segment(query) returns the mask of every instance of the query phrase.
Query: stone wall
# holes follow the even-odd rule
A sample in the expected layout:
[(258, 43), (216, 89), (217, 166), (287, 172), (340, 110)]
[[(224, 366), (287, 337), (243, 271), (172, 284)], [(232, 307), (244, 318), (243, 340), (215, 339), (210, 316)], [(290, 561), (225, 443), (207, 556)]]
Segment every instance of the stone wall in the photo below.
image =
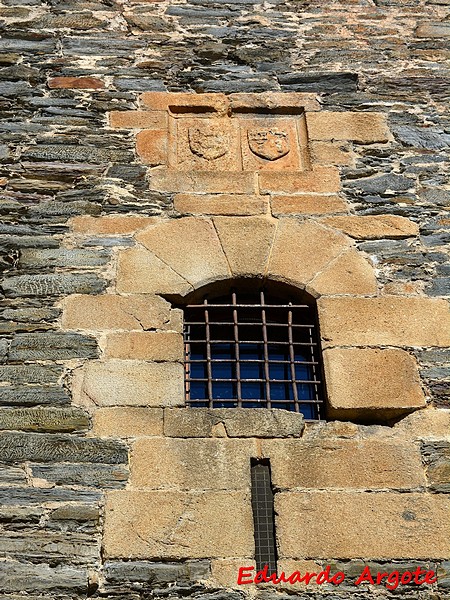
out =
[[(449, 267), (448, 112), (448, 2), (444, 0), (352, 0), (320, 4), (287, 0), (249, 1), (73, 1), (2, 0), (0, 18), (0, 187), (2, 270), (0, 426), (0, 593), (5, 600), (47, 598), (62, 600), (95, 597), (140, 600), (153, 597), (239, 600), (250, 590), (264, 600), (295, 593), (298, 598), (371, 598), (375, 589), (351, 584), (366, 563), (376, 571), (405, 570), (420, 565), (438, 571), (438, 584), (376, 590), (381, 596), (450, 599), (449, 465), (450, 443), (448, 319)], [(300, 417), (275, 411), (250, 416), (184, 409), (180, 310), (172, 307), (166, 295), (181, 297), (213, 280), (265, 274), (306, 289), (318, 299), (332, 421), (304, 426)], [(297, 162), (285, 164), (288, 175), (259, 171), (250, 153), (238, 177), (220, 177), (222, 169), (186, 179), (185, 173), (199, 168), (199, 159), (189, 155), (174, 166), (163, 133), (176, 105), (166, 93), (189, 93), (183, 110), (197, 120), (196, 97), (214, 114), (225, 116), (224, 103), (247, 113), (257, 106), (300, 120)], [(249, 492), (250, 457), (270, 457), (275, 494), (280, 569), (315, 571), (329, 564), (348, 575), (342, 586), (235, 586), (238, 567), (252, 564), (253, 542)]]

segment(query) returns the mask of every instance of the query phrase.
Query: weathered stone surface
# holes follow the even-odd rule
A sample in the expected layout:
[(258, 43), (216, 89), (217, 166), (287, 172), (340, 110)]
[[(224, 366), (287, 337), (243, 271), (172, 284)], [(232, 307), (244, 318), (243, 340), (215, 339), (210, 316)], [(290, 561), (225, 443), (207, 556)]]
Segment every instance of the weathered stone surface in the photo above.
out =
[(96, 296), (82, 295), (75, 295), (64, 299), (63, 304), (62, 325), (64, 329), (81, 329), (94, 331), (105, 330), (142, 330), (160, 327), (164, 327), (168, 322), (170, 305), (160, 297), (154, 296), (123, 296), (112, 294), (105, 294)]
[(327, 141), (311, 141), (309, 145), (314, 164), (320, 164), (334, 166), (338, 165), (349, 166), (353, 166), (357, 155), (351, 148), (350, 144), (349, 144), (344, 141), (335, 142)]
[[(0, 465), (0, 480), (2, 485), (9, 484), (16, 484), (27, 485), (27, 479), (24, 468), (16, 468), (16, 467)], [(0, 520), (2, 520), (1, 517), (0, 515)]]
[(437, 409), (429, 407), (423, 410), (419, 410), (405, 417), (394, 426), (412, 439), (439, 438), (446, 438), (450, 437), (450, 411), (443, 409)]
[(0, 406), (10, 405), (13, 406), (26, 406), (51, 404), (52, 405), (64, 405), (70, 403), (70, 397), (64, 388), (45, 386), (47, 387), (17, 386), (9, 386), (7, 387), (0, 387)]
[(422, 453), (427, 469), (427, 478), (431, 489), (437, 492), (450, 493), (450, 441), (435, 441), (433, 442), (426, 442), (422, 443)]
[[(44, 504), (42, 503), (67, 502), (85, 502), (98, 503), (101, 496), (98, 491), (90, 490), (76, 490), (64, 488), (43, 488), (21, 487), (5, 486), (0, 488), (0, 502), (3, 506), (2, 513), (10, 506), (21, 506), (25, 507)], [(20, 436), (26, 434), (16, 434)]]
[(259, 94), (245, 93), (238, 93), (230, 94), (228, 97), (231, 103), (231, 110), (237, 112), (249, 112), (248, 109), (270, 109), (279, 111), (284, 113), (288, 113), (290, 109), (294, 111), (300, 108), (306, 111), (316, 111), (321, 109), (315, 93), (309, 93), (285, 92), (281, 93), (277, 92), (264, 92)]
[(339, 229), (348, 235), (358, 240), (383, 239), (392, 239), (410, 237), (418, 235), (419, 231), (417, 224), (404, 217), (389, 215), (374, 215), (372, 216), (339, 216), (326, 218), (323, 222), (328, 225), (334, 228)]
[(131, 483), (132, 488), (158, 489), (203, 490), (248, 490), (250, 483), (250, 458), (258, 454), (255, 440), (196, 439), (181, 439), (149, 438), (137, 440), (132, 446), (130, 463)]
[(112, 491), (107, 494), (105, 525), (104, 547), (106, 558), (152, 558), (157, 556), (162, 559), (201, 558), (236, 555), (248, 556), (254, 551), (253, 524), (249, 495), (244, 492), (215, 491), (211, 492), (141, 491)]
[(178, 563), (135, 561), (107, 561), (104, 566), (104, 572), (107, 583), (121, 586), (126, 582), (132, 584), (138, 583), (145, 584), (151, 583), (153, 585), (170, 584), (176, 581), (178, 583), (186, 583), (200, 580), (208, 579), (210, 574), (210, 565), (209, 561), (191, 561)]
[(436, 23), (424, 23), (418, 26), (415, 32), (415, 36), (422, 38), (446, 38), (450, 37), (450, 27), (448, 23), (442, 22)]
[(54, 77), (49, 79), (48, 84), (49, 89), (57, 88), (78, 89), (100, 89), (105, 87), (104, 83), (101, 79), (90, 77)]
[(104, 437), (108, 436), (115, 437), (133, 437), (144, 436), (163, 435), (163, 409), (158, 408), (112, 407), (110, 408), (100, 408), (96, 410), (93, 416), (93, 434), (97, 436)]
[(340, 187), (339, 171), (334, 167), (316, 166), (313, 170), (301, 172), (281, 172), (277, 173), (273, 172), (263, 172), (258, 174), (260, 193), (282, 193), (286, 194), (301, 193), (335, 193), (339, 191)]
[(43, 332), (39, 333), (29, 333), (17, 334), (12, 341), (9, 353), (10, 361), (48, 360), (64, 360), (74, 358), (94, 358), (98, 357), (97, 341), (93, 338), (84, 335), (63, 333), (64, 332), (46, 333)]
[(363, 255), (353, 248), (349, 248), (334, 260), (321, 272), (315, 277), (311, 281), (306, 288), (312, 295), (343, 294), (373, 294), (377, 292), (377, 281), (373, 269)]
[(229, 278), (230, 274), (229, 268), (218, 237), (213, 225), (209, 220), (191, 217), (187, 217), (158, 225), (141, 232), (135, 238), (175, 271), (193, 285), (197, 287), (219, 279)]
[(23, 275), (10, 277), (4, 279), (2, 285), (4, 293), (9, 297), (28, 296), (40, 296), (63, 295), (78, 293), (91, 294), (102, 293), (107, 283), (101, 279), (96, 275), (91, 273), (77, 274), (56, 273), (56, 274)]
[(146, 130), (138, 132), (136, 139), (136, 152), (144, 164), (155, 166), (164, 164), (167, 162), (168, 150), (168, 130), (154, 130)]
[(148, 406), (152, 407), (165, 406), (179, 406), (184, 404), (184, 374), (182, 365), (178, 363), (151, 363), (130, 360), (126, 361), (116, 360), (111, 360), (104, 362), (90, 362), (84, 367), (83, 372), (79, 374), (75, 391), (77, 399), (83, 403), (93, 403), (98, 406)]
[(68, 435), (4, 432), (0, 432), (0, 461), (7, 463), (24, 461), (49, 462), (71, 461), (76, 462), (96, 462), (110, 464), (125, 463), (127, 459), (127, 452), (125, 446), (117, 441), (106, 441), (79, 437)]
[(276, 228), (276, 220), (263, 217), (248, 217), (237, 219), (230, 217), (215, 217), (213, 221), (230, 269), (233, 276), (259, 276), (266, 272), (269, 255), (271, 250)]
[(377, 298), (321, 298), (318, 302), (318, 307), (322, 338), (326, 345), (382, 345), (405, 346), (433, 346), (444, 347), (450, 345), (450, 315), (446, 300), (419, 298), (406, 298), (394, 296)]
[(168, 293), (184, 295), (193, 290), (189, 282), (181, 276), (173, 269), (154, 254), (141, 247), (136, 247), (128, 250), (124, 250), (119, 253), (116, 286), (118, 292), (123, 293), (161, 294)]
[(168, 119), (168, 114), (164, 111), (131, 111), (113, 111), (109, 113), (110, 126), (114, 128), (148, 129), (163, 129), (167, 127)]
[(89, 463), (69, 464), (64, 463), (42, 464), (35, 464), (31, 463), (30, 466), (33, 477), (51, 482), (57, 485), (68, 486), (75, 485), (87, 487), (112, 489), (125, 487), (129, 474), (128, 469), (123, 465), (87, 464)]
[(0, 561), (0, 574), (1, 588), (3, 593), (19, 592), (44, 593), (55, 593), (59, 592), (78, 593), (82, 594), (87, 592), (88, 575), (86, 569), (60, 565), (55, 567), (51, 567), (47, 564), (31, 564), (22, 562), (7, 560), (9, 561)]
[(198, 194), (177, 194), (174, 199), (174, 208), (179, 212), (183, 214), (202, 215), (224, 215), (247, 216), (264, 213), (267, 213), (268, 201), (266, 197), (253, 195), (216, 194), (212, 195)]
[(381, 489), (390, 488), (394, 489), (413, 490), (425, 485), (424, 474), (419, 450), (414, 443), (375, 439), (356, 440), (337, 438), (318, 438), (314, 439), (278, 440), (263, 440), (262, 445), (262, 454), (270, 459), (273, 486), (277, 488), (286, 489), (299, 488), (322, 489), (326, 488)]
[(279, 221), (268, 266), (268, 275), (273, 279), (287, 282), (302, 287), (327, 266), (329, 262), (349, 246), (349, 242), (343, 235), (329, 230), (315, 223), (309, 222), (299, 222), (287, 218)]
[(272, 212), (275, 216), (280, 215), (299, 214), (297, 215), (308, 214), (315, 215), (346, 212), (348, 208), (346, 202), (337, 195), (303, 194), (290, 196), (280, 195), (273, 195), (271, 198), (271, 204)]
[(415, 359), (405, 351), (396, 349), (375, 349), (349, 348), (347, 349), (328, 349), (323, 353), (330, 416), (335, 418), (366, 419), (376, 420), (398, 415), (425, 406), (425, 400), (422, 390)]
[[(291, 492), (275, 494), (275, 509), (278, 515), (277, 526), (280, 543), (280, 557), (300, 558), (310, 556), (321, 558), (336, 556), (344, 558), (398, 559), (403, 558), (410, 559), (428, 557), (434, 559), (446, 558), (450, 551), (450, 501), (449, 497), (419, 493), (398, 494), (387, 492), (383, 493), (315, 492)], [(333, 535), (324, 527), (324, 523), (333, 523)], [(300, 528), (309, 532), (307, 536), (298, 536)]]
[(300, 437), (304, 428), (303, 416), (299, 413), (295, 413), (279, 409), (218, 409), (196, 408), (174, 408), (164, 410), (164, 435), (170, 437), (194, 438), (199, 437), (250, 437), (269, 437), (277, 438)]
[(147, 92), (140, 96), (141, 105), (152, 110), (169, 110), (176, 113), (178, 112), (177, 108), (184, 109), (182, 112), (189, 112), (185, 110), (191, 108), (193, 113), (201, 112), (197, 109), (201, 108), (220, 113), (227, 113), (229, 105), (229, 99), (223, 94), (216, 94), (171, 93), (161, 92)]
[(384, 114), (371, 112), (367, 113), (359, 112), (339, 112), (321, 111), (307, 114), (307, 119), (308, 135), (311, 140), (350, 140), (363, 143), (388, 142), (390, 135), (386, 122), (386, 118)]
[(171, 332), (133, 332), (131, 333), (112, 333), (107, 335), (106, 340), (105, 355), (110, 358), (143, 360), (154, 361), (182, 361), (184, 357), (184, 347), (182, 334)]
[(70, 249), (61, 248), (55, 249), (36, 249), (26, 248), (21, 251), (20, 261), (20, 265), (24, 267), (42, 267), (55, 266), (57, 267), (98, 266), (106, 264), (110, 259), (110, 254), (98, 250)]
[(74, 232), (88, 234), (102, 234), (109, 235), (133, 233), (150, 225), (156, 222), (156, 218), (137, 215), (111, 215), (99, 217), (94, 217), (87, 215), (83, 215), (70, 219), (70, 224)]
[(0, 408), (0, 430), (9, 429), (25, 431), (46, 432), (63, 432), (78, 431), (87, 429), (90, 423), (88, 414), (83, 410), (75, 408), (14, 408), (12, 409)]
[(91, 536), (79, 534), (72, 534), (51, 532), (53, 533), (41, 533), (33, 535), (33, 543), (30, 544), (29, 534), (16, 534), (2, 535), (2, 554), (8, 556), (15, 558), (19, 558), (24, 561), (39, 562), (47, 561), (51, 564), (70, 563), (74, 565), (85, 564), (93, 564), (98, 558), (98, 551), (97, 546)]
[[(16, 384), (27, 383), (38, 383), (42, 384), (49, 383), (57, 383), (63, 372), (63, 368), (58, 365), (47, 366), (35, 365), (0, 365), (0, 381), (9, 382)], [(0, 392), (4, 391), (0, 388)]]
[(174, 192), (187, 193), (210, 194), (230, 193), (235, 194), (253, 194), (256, 192), (255, 181), (255, 174), (251, 172), (240, 173), (235, 171), (225, 172), (209, 172), (205, 171), (187, 172), (172, 172), (162, 168), (156, 169), (151, 170), (150, 175), (149, 186), (150, 190), (162, 192)]

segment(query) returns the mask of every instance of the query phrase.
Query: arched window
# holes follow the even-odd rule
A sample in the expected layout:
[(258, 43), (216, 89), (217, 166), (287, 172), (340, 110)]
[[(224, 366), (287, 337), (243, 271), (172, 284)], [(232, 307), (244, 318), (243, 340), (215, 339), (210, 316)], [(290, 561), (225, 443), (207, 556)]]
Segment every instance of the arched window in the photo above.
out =
[(280, 298), (264, 289), (252, 292), (235, 289), (226, 294), (216, 297), (208, 295), (187, 304), (184, 309), (186, 400), (187, 405), (193, 407), (226, 408), (278, 408), (302, 413), (306, 419), (320, 419), (323, 415), (324, 398), (322, 380), (322, 367), (315, 308), (312, 303), (284, 296)]

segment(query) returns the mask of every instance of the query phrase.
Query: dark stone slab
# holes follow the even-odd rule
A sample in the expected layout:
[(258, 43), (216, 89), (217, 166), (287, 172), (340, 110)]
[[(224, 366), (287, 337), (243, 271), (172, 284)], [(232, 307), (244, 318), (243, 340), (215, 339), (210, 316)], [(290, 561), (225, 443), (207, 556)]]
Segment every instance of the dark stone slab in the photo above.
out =
[(104, 440), (92, 438), (84, 438), (68, 435), (0, 432), (0, 461), (4, 463), (25, 461), (44, 462), (88, 462), (110, 464), (126, 463), (128, 459), (127, 447), (121, 442), (114, 440)]
[(340, 92), (351, 92), (356, 91), (358, 83), (358, 74), (351, 72), (321, 72), (311, 73), (295, 72), (278, 75), (278, 79), (282, 89), (287, 91), (312, 92), (325, 92), (329, 93)]
[(437, 442), (426, 442), (422, 443), (421, 448), (423, 459), (427, 467), (427, 477), (430, 487), (434, 491), (439, 492), (450, 493), (450, 442), (441, 441)]
[(32, 564), (21, 561), (0, 561), (0, 591), (4, 593), (18, 592), (45, 593), (47, 598), (47, 594), (59, 591), (65, 591), (83, 594), (87, 593), (88, 575), (86, 569), (66, 566), (58, 566), (53, 568), (44, 562), (41, 564)]
[(12, 341), (9, 356), (9, 361), (52, 360), (64, 360), (74, 358), (96, 358), (98, 354), (97, 339), (76, 333), (53, 332), (55, 333), (31, 333), (17, 334)]
[(31, 464), (30, 467), (34, 476), (61, 485), (78, 485), (88, 487), (107, 489), (119, 489), (125, 487), (129, 476), (128, 469), (123, 465), (81, 464), (59, 464), (45, 465)]
[(99, 551), (96, 539), (91, 536), (80, 534), (52, 532), (52, 533), (34, 532), (31, 544), (29, 532), (23, 534), (10, 532), (7, 536), (2, 534), (0, 555), (17, 558), (24, 561), (37, 562), (47, 562), (51, 565), (57, 565), (62, 563), (85, 564), (93, 564), (97, 562)]
[(379, 176), (362, 178), (346, 182), (346, 186), (350, 188), (356, 188), (367, 193), (382, 194), (406, 191), (415, 186), (415, 181), (400, 175), (392, 174), (386, 174)]
[(9, 297), (30, 296), (65, 295), (76, 293), (93, 294), (102, 292), (106, 286), (106, 282), (94, 274), (74, 274), (57, 273), (53, 274), (31, 275), (16, 276), (4, 279), (2, 285), (4, 293)]
[[(39, 267), (54, 266), (58, 267), (97, 266), (106, 264), (110, 259), (110, 255), (106, 252), (100, 250), (94, 251), (79, 249), (73, 249), (59, 248), (57, 249), (26, 249), (21, 252), (19, 263), (21, 267)], [(67, 207), (70, 211), (71, 206)]]
[(0, 486), (0, 511), (3, 511), (5, 506), (21, 506), (25, 507), (47, 503), (60, 502), (83, 502), (98, 503), (101, 498), (101, 493), (90, 490), (78, 490), (63, 488), (40, 488)]
[(104, 163), (133, 161), (134, 157), (133, 153), (129, 151), (111, 148), (98, 148), (93, 146), (73, 145), (64, 145), (60, 144), (48, 145), (43, 144), (29, 147), (23, 154), (25, 159), (29, 159), (49, 161), (88, 162), (103, 164)]
[(79, 408), (47, 408), (39, 407), (37, 408), (0, 408), (0, 430), (15, 430), (35, 432), (68, 432), (85, 430), (89, 428), (90, 424), (89, 415), (83, 410)]
[[(0, 368), (0, 381), (9, 382), (16, 384), (25, 383), (39, 383), (43, 384), (48, 383), (56, 383), (63, 373), (63, 367), (58, 365), (51, 366), (31, 365), (2, 365)], [(0, 394), (4, 390), (0, 389)]]
[(10, 387), (0, 387), (0, 406), (22, 406), (45, 405), (63, 405), (70, 404), (70, 397), (64, 388), (57, 387), (26, 387), (12, 386)]
[(163, 563), (143, 561), (116, 561), (106, 562), (104, 568), (104, 573), (108, 584), (120, 585), (126, 582), (133, 583), (146, 583), (150, 585), (175, 582), (179, 583), (184, 582), (191, 582), (202, 579), (207, 579), (210, 575), (210, 563), (206, 560), (187, 560), (189, 561), (178, 563)]

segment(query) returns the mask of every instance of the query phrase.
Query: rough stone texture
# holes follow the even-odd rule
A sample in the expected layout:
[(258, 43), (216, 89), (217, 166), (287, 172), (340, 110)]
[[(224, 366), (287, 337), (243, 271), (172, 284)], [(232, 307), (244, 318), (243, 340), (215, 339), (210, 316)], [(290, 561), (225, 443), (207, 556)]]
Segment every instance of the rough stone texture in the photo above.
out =
[(111, 235), (132, 233), (145, 227), (155, 223), (156, 219), (152, 217), (134, 215), (120, 216), (114, 216), (94, 217), (87, 215), (71, 218), (70, 224), (74, 232), (88, 234), (102, 234)]
[(313, 170), (304, 172), (296, 173), (289, 172), (283, 173), (268, 173), (264, 172), (259, 174), (259, 183), (260, 193), (284, 193), (288, 194), (299, 193), (334, 193), (339, 191), (340, 187), (339, 171), (333, 167), (316, 166)]
[(155, 438), (151, 439), (140, 439), (132, 445), (130, 464), (131, 488), (195, 490), (248, 490), (250, 482), (250, 458), (258, 454), (255, 440), (196, 439), (176, 439)]
[(395, 427), (401, 431), (405, 431), (406, 434), (414, 439), (433, 438), (446, 438), (450, 437), (450, 411), (443, 409), (438, 409), (428, 408), (425, 410), (420, 410), (415, 412), (401, 420)]
[(249, 217), (238, 219), (230, 217), (216, 217), (213, 221), (229, 266), (232, 275), (236, 277), (243, 276), (252, 276), (265, 273), (268, 259), (271, 250), (277, 221), (261, 217)]
[(212, 195), (177, 194), (174, 199), (174, 208), (182, 214), (190, 215), (223, 215), (248, 216), (267, 212), (268, 204), (268, 200), (261, 196), (216, 194)]
[(267, 274), (274, 279), (284, 281), (302, 287), (314, 277), (317, 273), (325, 268), (331, 260), (339, 255), (350, 244), (343, 235), (326, 229), (315, 223), (300, 223), (292, 219), (285, 219), (279, 222), (269, 262)]
[(116, 285), (118, 293), (140, 293), (144, 294), (167, 293), (177, 293), (184, 295), (193, 289), (189, 282), (159, 258), (144, 248), (138, 247), (121, 251), (119, 254)]
[(374, 421), (391, 417), (425, 406), (425, 400), (421, 387), (415, 359), (403, 350), (393, 349), (372, 349), (354, 348), (340, 349), (326, 349), (323, 354), (330, 416), (335, 418), (368, 419)]
[(110, 126), (114, 128), (150, 129), (159, 130), (167, 126), (167, 113), (164, 111), (131, 111), (111, 111), (109, 114)]
[(318, 306), (322, 337), (326, 345), (379, 345), (408, 346), (450, 346), (450, 314), (446, 300), (419, 298), (402, 298), (395, 296), (379, 298), (321, 298), (318, 302)]
[[(435, 559), (445, 559), (450, 551), (450, 523), (448, 519), (450, 503), (449, 497), (416, 493), (398, 494), (387, 492), (382, 493), (313, 491), (309, 492), (289, 492), (276, 494), (275, 509), (278, 514), (277, 522), (280, 545), (280, 557), (299, 558), (311, 556), (323, 558), (328, 557), (386, 559), (393, 557), (410, 559), (428, 557)], [(324, 523), (333, 523), (333, 536), (323, 527)], [(298, 536), (299, 527), (308, 532), (308, 536)]]
[(131, 333), (110, 333), (106, 338), (105, 355), (110, 358), (146, 360), (151, 361), (182, 361), (184, 357), (183, 335), (171, 332), (133, 332)]
[(300, 437), (304, 428), (303, 415), (278, 409), (219, 409), (189, 408), (184, 409), (174, 408), (165, 410), (164, 419), (164, 435), (170, 437), (200, 438), (205, 437), (261, 437), (275, 438)]
[(156, 168), (151, 170), (150, 174), (149, 185), (150, 190), (158, 192), (172, 192), (189, 193), (212, 194), (228, 193), (237, 194), (254, 194), (256, 191), (256, 183), (254, 173), (220, 172), (168, 172), (164, 169), (158, 169)]
[(11, 429), (15, 430), (41, 432), (64, 432), (79, 431), (88, 429), (90, 424), (89, 416), (82, 410), (75, 408), (39, 408), (0, 408), (0, 429), (5, 430)]
[(95, 411), (93, 417), (93, 434), (100, 437), (129, 437), (163, 435), (163, 410), (158, 408), (137, 408), (131, 407), (121, 408), (112, 407), (110, 408), (100, 408)]
[(139, 296), (123, 296), (111, 294), (97, 296), (81, 295), (68, 296), (62, 303), (63, 309), (62, 324), (65, 329), (81, 329), (94, 331), (109, 330), (141, 330), (164, 327), (169, 319), (169, 304), (159, 297)]
[(167, 130), (145, 130), (138, 133), (136, 139), (136, 152), (144, 164), (154, 166), (164, 164), (167, 162), (168, 147), (168, 134)]
[(341, 213), (347, 211), (347, 206), (344, 200), (340, 197), (336, 195), (302, 194), (292, 196), (286, 195), (273, 195), (271, 198), (271, 208), (273, 215), (308, 215), (316, 215), (334, 213)]
[(113, 359), (103, 362), (89, 362), (82, 372), (78, 372), (74, 390), (74, 396), (77, 403), (100, 406), (147, 406), (151, 407), (166, 406), (179, 406), (184, 404), (183, 375), (183, 366), (178, 363), (155, 363), (130, 360), (126, 361)]
[(285, 440), (264, 440), (262, 444), (262, 454), (270, 458), (273, 485), (277, 488), (285, 489), (300, 488), (319, 489), (340, 488), (369, 489), (395, 489), (412, 490), (425, 486), (425, 481), (419, 449), (412, 443), (404, 442), (367, 439), (357, 440), (336, 438)]
[(30, 463), (30, 466), (33, 478), (64, 486), (70, 486), (74, 485), (99, 489), (113, 489), (125, 487), (129, 476), (129, 472), (126, 466), (114, 464), (110, 465), (81, 463), (75, 464), (60, 463), (44, 464), (36, 464)]
[(227, 279), (230, 275), (229, 268), (216, 232), (211, 222), (205, 219), (199, 219), (191, 217), (181, 219), (163, 223), (157, 226), (151, 227), (137, 235), (137, 240), (175, 271), (193, 285), (197, 287), (219, 279)]
[(436, 442), (426, 442), (422, 443), (422, 454), (427, 467), (427, 477), (431, 490), (438, 492), (450, 493), (450, 442), (446, 441), (438, 441)]
[(247, 556), (253, 552), (253, 526), (249, 495), (244, 492), (223, 491), (197, 492), (157, 491), (111, 491), (106, 496), (104, 549), (107, 558), (151, 558), (157, 556), (163, 559), (198, 558), (228, 556), (237, 554)]
[(334, 260), (317, 275), (311, 281), (306, 288), (313, 296), (319, 295), (356, 294), (354, 295), (375, 294), (377, 291), (377, 282), (373, 268), (357, 249), (349, 248)]
[(62, 360), (74, 358), (96, 358), (98, 353), (96, 340), (90, 337), (77, 334), (72, 334), (59, 332), (51, 333), (44, 333), (29, 333), (17, 334), (11, 343), (9, 351), (9, 357), (11, 361), (50, 360)]
[(330, 226), (341, 230), (348, 235), (359, 240), (381, 239), (391, 239), (415, 236), (419, 233), (419, 228), (415, 223), (404, 217), (386, 215), (376, 215), (374, 216), (353, 216), (331, 217), (324, 219), (325, 223)]
[(307, 114), (307, 122), (308, 134), (311, 140), (350, 140), (363, 143), (387, 142), (390, 136), (389, 130), (387, 126), (385, 115), (378, 113), (346, 112), (321, 111), (316, 113)]

